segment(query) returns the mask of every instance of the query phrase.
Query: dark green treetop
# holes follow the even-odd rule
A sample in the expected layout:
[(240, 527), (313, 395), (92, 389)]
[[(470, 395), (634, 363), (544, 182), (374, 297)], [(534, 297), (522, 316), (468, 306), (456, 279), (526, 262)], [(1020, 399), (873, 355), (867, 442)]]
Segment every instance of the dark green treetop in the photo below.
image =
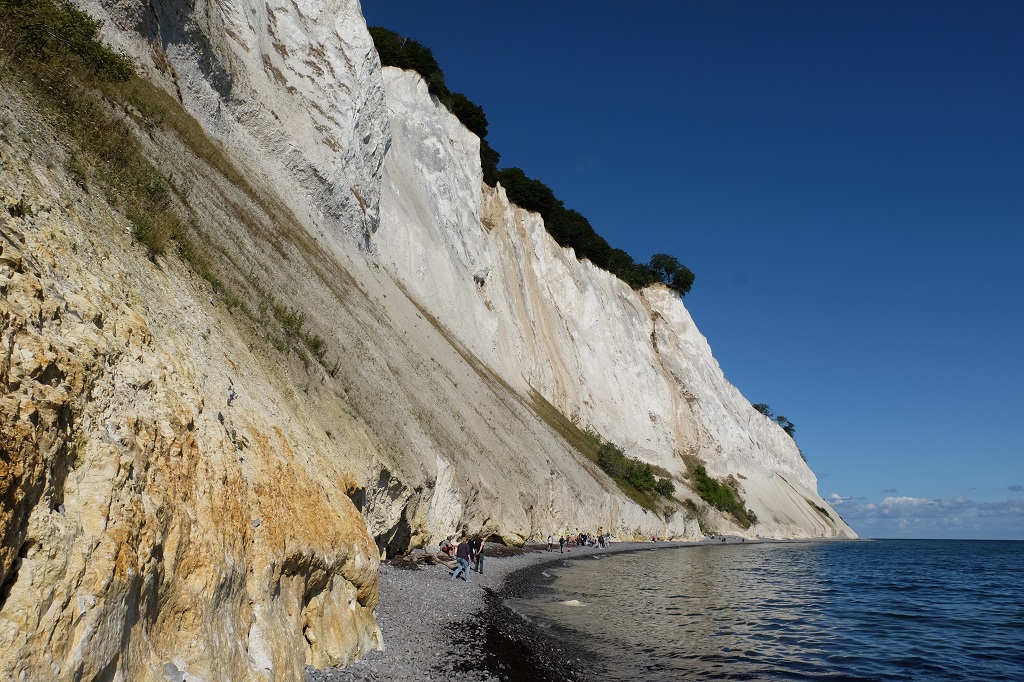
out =
[(666, 254), (656, 254), (648, 264), (638, 263), (624, 250), (611, 247), (593, 228), (587, 219), (577, 211), (567, 208), (548, 186), (539, 180), (529, 177), (522, 169), (515, 167), (499, 169), (500, 154), (487, 143), (488, 123), (484, 110), (461, 93), (449, 91), (443, 73), (431, 50), (421, 43), (381, 27), (369, 27), (369, 31), (383, 65), (417, 71), (426, 81), (430, 92), (471, 131), (481, 139), (480, 154), (484, 182), (493, 187), (500, 182), (510, 200), (522, 208), (539, 213), (543, 219), (547, 230), (560, 246), (573, 248), (577, 258), (590, 260), (593, 264), (612, 273), (635, 290), (660, 282), (682, 295), (689, 292), (694, 280), (694, 274), (674, 257)]

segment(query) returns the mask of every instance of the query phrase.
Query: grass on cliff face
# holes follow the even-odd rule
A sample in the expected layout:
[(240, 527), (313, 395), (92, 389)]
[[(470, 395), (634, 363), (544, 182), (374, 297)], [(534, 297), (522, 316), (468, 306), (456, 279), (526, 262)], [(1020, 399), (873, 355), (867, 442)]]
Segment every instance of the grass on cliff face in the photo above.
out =
[(810, 499), (809, 498), (805, 498), (808, 504), (820, 514), (827, 518), (829, 521), (833, 521), (832, 517), (828, 510), (820, 505), (817, 504)]
[(699, 505), (691, 498), (686, 498), (683, 502), (683, 506), (684, 514), (687, 519), (696, 520), (699, 528), (704, 535), (712, 535), (714, 532), (707, 520), (707, 506), (703, 504)]
[[(582, 429), (570, 419), (563, 414), (541, 395), (533, 390), (531, 396), (535, 413), (558, 433), (572, 446), (601, 469), (601, 455), (607, 444), (599, 434)], [(659, 500), (659, 495), (651, 490), (641, 490), (623, 476), (608, 474), (624, 494), (643, 508), (658, 514), (670, 515), (674, 510), (665, 507), (663, 498)]]
[(704, 464), (691, 457), (686, 459), (687, 466), (693, 488), (704, 501), (711, 506), (730, 515), (742, 528), (746, 529), (757, 523), (756, 514), (751, 510), (746, 508), (743, 500), (738, 491), (738, 482), (731, 475), (724, 481), (720, 481), (707, 474)]
[[(171, 131), (198, 157), (245, 194), (274, 226), (274, 236), (247, 208), (225, 198), (225, 207), (253, 232), (271, 241), (299, 233), (289, 211), (253, 189), (219, 146), (206, 135), (201, 126), (171, 95), (136, 75), (132, 60), (102, 44), (99, 39), (100, 23), (64, 0), (0, 0), (0, 76), (34, 101), (62, 135), (69, 151), (68, 174), (87, 192), (97, 191), (130, 221), (134, 238), (145, 246), (151, 258), (175, 251), (202, 277), (207, 280), (230, 309), (238, 309), (267, 330), (269, 342), (284, 353), (296, 352), (307, 367), (312, 359), (324, 365), (328, 348), (324, 339), (305, 328), (305, 317), (260, 289), (219, 274), (211, 259), (210, 245), (193, 226), (203, 217), (192, 215), (186, 201), (176, 198), (173, 184), (146, 155), (137, 132)], [(173, 71), (168, 61), (163, 68)]]
[(182, 221), (173, 210), (169, 183), (145, 157), (125, 117), (115, 106), (126, 83), (139, 80), (129, 59), (105, 46), (97, 39), (101, 24), (63, 0), (0, 0), (0, 9), (5, 25), (0, 35), (0, 76), (18, 85), (51, 115), (56, 129), (61, 131), (72, 141), (68, 172), (86, 190), (99, 189), (112, 206), (124, 213), (133, 226), (133, 235), (154, 255), (163, 253), (183, 230)]

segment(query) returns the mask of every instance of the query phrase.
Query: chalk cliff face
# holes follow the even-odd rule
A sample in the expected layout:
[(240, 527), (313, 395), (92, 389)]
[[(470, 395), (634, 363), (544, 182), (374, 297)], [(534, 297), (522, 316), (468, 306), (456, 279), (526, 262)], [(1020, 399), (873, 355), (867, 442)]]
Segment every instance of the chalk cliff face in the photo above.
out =
[(404, 288), (479, 358), (519, 391), (535, 390), (564, 414), (587, 425), (631, 454), (684, 478), (683, 454), (697, 457), (714, 476), (739, 475), (748, 503), (762, 521), (755, 532), (783, 537), (851, 533), (845, 525), (820, 515), (815, 476), (803, 460), (793, 439), (754, 408), (726, 379), (678, 296), (662, 285), (635, 292), (618, 279), (558, 246), (546, 232), (540, 217), (511, 205), (501, 190), (482, 186), (478, 140), (428, 94), (425, 82), (416, 74), (387, 66), (383, 71), (393, 141), (384, 163), (380, 226), (372, 244)]
[[(713, 530), (778, 537), (853, 536), (852, 532), (816, 493), (816, 479), (785, 432), (757, 412), (725, 378), (679, 298), (660, 286), (637, 292), (552, 242), (538, 216), (510, 205), (503, 191), (482, 185), (476, 138), (430, 96), (418, 75), (380, 66), (356, 1), (90, 0), (82, 6), (105, 22), (104, 37), (133, 56), (148, 79), (169, 94), (167, 105), (192, 115), (196, 129), (157, 125), (136, 130), (147, 156), (170, 179), (205, 278), (175, 254), (149, 259), (118, 211), (70, 178), (60, 135), (17, 92), (0, 82), (0, 194), (9, 205), (23, 197), (31, 212), (0, 210), (0, 669), (5, 679), (298, 680), (303, 665), (342, 665), (381, 643), (373, 617), (379, 556), (426, 545), (462, 528), (513, 544), (566, 528), (609, 529), (618, 536), (698, 537), (702, 529), (679, 505), (690, 492), (683, 457), (697, 457), (715, 477), (733, 476), (760, 522), (746, 531), (710, 508), (703, 522)], [(677, 498), (670, 513), (652, 513), (630, 500), (572, 442), (580, 427), (588, 427), (675, 477)]]

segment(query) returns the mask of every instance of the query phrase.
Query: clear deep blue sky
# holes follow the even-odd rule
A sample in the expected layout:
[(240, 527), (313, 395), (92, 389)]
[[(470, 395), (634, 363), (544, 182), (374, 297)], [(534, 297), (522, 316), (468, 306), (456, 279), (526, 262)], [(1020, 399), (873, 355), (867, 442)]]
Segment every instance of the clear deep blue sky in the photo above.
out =
[(765, 402), (796, 424), (796, 438), (819, 479), (819, 491), (864, 537), (1024, 537), (1024, 282), (1024, 2), (667, 2), (443, 2), (368, 0), (362, 4), (368, 24), (388, 27), (431, 47), (451, 87), (485, 108), (490, 124), (489, 143), (502, 154), (502, 166), (519, 166), (588, 218), (600, 235), (642, 262), (658, 251), (675, 255), (697, 274), (685, 302), (729, 379), (752, 402)]

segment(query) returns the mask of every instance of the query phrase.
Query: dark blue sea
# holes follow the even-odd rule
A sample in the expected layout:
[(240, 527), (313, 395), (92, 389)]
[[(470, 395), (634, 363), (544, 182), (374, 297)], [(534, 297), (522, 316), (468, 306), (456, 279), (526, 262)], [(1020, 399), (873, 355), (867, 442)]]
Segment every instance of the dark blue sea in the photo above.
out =
[(510, 600), (508, 605), (578, 655), (575, 665), (587, 680), (1001, 680), (1024, 681), (1024, 542), (903, 540), (880, 541), (708, 546), (656, 550), (563, 562), (546, 568), (546, 581), (530, 598)]

